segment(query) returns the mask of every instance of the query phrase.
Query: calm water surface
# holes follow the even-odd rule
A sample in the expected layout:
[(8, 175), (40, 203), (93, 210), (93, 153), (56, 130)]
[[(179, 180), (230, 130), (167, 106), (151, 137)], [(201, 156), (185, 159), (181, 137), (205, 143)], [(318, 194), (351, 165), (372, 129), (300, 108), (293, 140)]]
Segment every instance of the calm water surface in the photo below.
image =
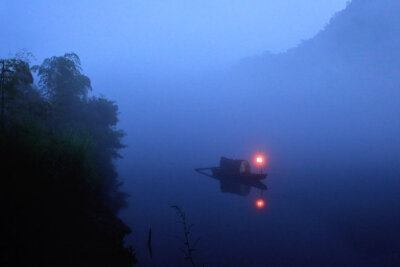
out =
[[(192, 233), (193, 240), (201, 238), (194, 253), (194, 259), (198, 266), (242, 266), (357, 265), (394, 266), (400, 264), (400, 168), (391, 158), (374, 161), (373, 157), (319, 157), (308, 159), (295, 156), (289, 159), (271, 160), (268, 167), (268, 178), (262, 181), (269, 187), (264, 193), (253, 187), (247, 196), (221, 192), (219, 181), (195, 172), (194, 168), (219, 164), (220, 152), (209, 151), (200, 155), (187, 147), (180, 152), (167, 151), (163, 154), (138, 147), (134, 155), (127, 153), (120, 164), (121, 179), (125, 181), (124, 190), (130, 194), (129, 207), (120, 215), (131, 227), (133, 231), (127, 241), (132, 243), (142, 266), (178, 266), (187, 264), (180, 249), (185, 246), (176, 236), (182, 237), (183, 232), (175, 212), (170, 206), (179, 204), (187, 214), (188, 221), (195, 224)], [(147, 234), (151, 226), (153, 235), (153, 259), (150, 258), (147, 248)], [(262, 209), (257, 209), (254, 203), (261, 195), (267, 205)]]

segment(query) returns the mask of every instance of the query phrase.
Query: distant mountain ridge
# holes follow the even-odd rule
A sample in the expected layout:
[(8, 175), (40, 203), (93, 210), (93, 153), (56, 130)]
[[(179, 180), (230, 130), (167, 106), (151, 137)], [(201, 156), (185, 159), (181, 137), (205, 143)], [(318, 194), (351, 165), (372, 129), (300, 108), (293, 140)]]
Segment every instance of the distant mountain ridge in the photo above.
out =
[(392, 63), (399, 67), (400, 51), (399, 52), (400, 40), (400, 10), (400, 1), (386, 0), (382, 1), (378, 0), (354, 0), (343, 10), (334, 15), (334, 16), (324, 29), (311, 39), (304, 41), (296, 47), (280, 54), (267, 54), (250, 58), (244, 60), (243, 65), (247, 67), (254, 65), (258, 67), (271, 65), (280, 64), (284, 61), (307, 61), (321, 66), (328, 67), (325, 61), (332, 61), (335, 63), (346, 65), (353, 64), (361, 65), (358, 67), (364, 67), (364, 64), (374, 64), (378, 63), (379, 67), (386, 67), (387, 63)]
[[(256, 109), (256, 118), (262, 118), (265, 125), (265, 133), (292, 145), (297, 145), (291, 138), (294, 131), (298, 138), (309, 140), (308, 147), (337, 142), (337, 146), (356, 145), (366, 153), (368, 144), (377, 148), (387, 147), (385, 153), (395, 147), (400, 148), (400, 122), (398, 118), (400, 111), (400, 18), (400, 1), (354, 0), (346, 8), (335, 15), (323, 30), (314, 37), (283, 53), (277, 54), (266, 53), (262, 55), (245, 59), (230, 74), (229, 88), (240, 88), (242, 103), (249, 110)], [(240, 116), (242, 111), (238, 110), (235, 116)], [(256, 121), (253, 127), (257, 127)]]

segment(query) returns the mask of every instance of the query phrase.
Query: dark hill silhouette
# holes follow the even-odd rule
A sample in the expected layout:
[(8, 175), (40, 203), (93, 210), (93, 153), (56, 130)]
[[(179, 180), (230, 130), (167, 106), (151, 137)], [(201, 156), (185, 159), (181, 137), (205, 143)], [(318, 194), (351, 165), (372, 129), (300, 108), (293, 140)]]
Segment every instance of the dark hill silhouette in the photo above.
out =
[(317, 34), (314, 38), (304, 41), (296, 47), (284, 53), (275, 55), (267, 53), (264, 55), (246, 59), (244, 65), (248, 66), (276, 66), (277, 63), (305, 63), (307, 62), (316, 64), (320, 67), (324, 66), (328, 68), (334, 63), (349, 66), (350, 62), (354, 67), (365, 68), (368, 63), (376, 65), (369, 67), (387, 67), (389, 63), (395, 63), (399, 60), (400, 54), (397, 48), (400, 43), (400, 38), (398, 38), (400, 31), (400, 20), (398, 16), (400, 9), (400, 3), (395, 1), (361, 0), (355, 0), (348, 4), (347, 8), (337, 13), (331, 20), (324, 29)]
[[(400, 68), (400, 19), (398, 15), (400, 11), (400, 1), (354, 0), (344, 10), (337, 13), (326, 26), (314, 38), (304, 41), (294, 48), (279, 54), (266, 53), (262, 55), (244, 59), (231, 73), (232, 84), (243, 89), (244, 98), (251, 98), (251, 106), (256, 106), (258, 111), (257, 116), (263, 119), (268, 128), (268, 132), (278, 135), (280, 140), (285, 140), (293, 145), (298, 145), (292, 140), (293, 130), (302, 129), (295, 135), (310, 141), (302, 144), (309, 148), (326, 143), (336, 142), (339, 146), (356, 145), (360, 147), (366, 144), (379, 148), (382, 153), (389, 153), (386, 149), (400, 143), (398, 135), (400, 126), (393, 114), (400, 114), (400, 109), (398, 104), (400, 80), (398, 75)], [(256, 121), (256, 125), (261, 123)]]

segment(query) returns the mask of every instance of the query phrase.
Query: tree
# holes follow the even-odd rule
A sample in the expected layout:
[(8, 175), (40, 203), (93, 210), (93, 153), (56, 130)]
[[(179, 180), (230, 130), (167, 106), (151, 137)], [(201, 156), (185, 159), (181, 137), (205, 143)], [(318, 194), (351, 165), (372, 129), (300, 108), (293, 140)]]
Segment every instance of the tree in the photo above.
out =
[(88, 91), (92, 89), (90, 79), (81, 73), (82, 69), (80, 59), (75, 53), (67, 53), (62, 56), (55, 56), (45, 59), (41, 65), (35, 65), (32, 69), (37, 72), (40, 78), (39, 83), (45, 94), (51, 101), (56, 101), (64, 102), (70, 100), (75, 100), (87, 97)]
[(6, 102), (14, 100), (20, 95), (24, 86), (27, 86), (33, 83), (33, 78), (32, 74), (30, 70), (29, 63), (22, 59), (16, 58), (9, 59), (0, 59), (1, 68), (0, 79), (1, 103), (1, 113), (0, 117), (1, 121), (1, 129), (3, 132), (5, 128)]
[(118, 104), (103, 97), (92, 97), (87, 102), (85, 110), (81, 115), (81, 119), (83, 120), (84, 131), (88, 133), (94, 139), (93, 145), (97, 160), (103, 174), (105, 174), (104, 179), (105, 197), (110, 208), (115, 212), (125, 205), (125, 195), (118, 190), (121, 184), (118, 180), (118, 176), (113, 163), (113, 160), (120, 158), (119, 150), (125, 147), (121, 140), (125, 134), (123, 131), (116, 128), (118, 121)]
[(81, 63), (79, 57), (74, 53), (67, 53), (62, 56), (55, 56), (45, 59), (41, 65), (36, 65), (31, 69), (39, 75), (39, 85), (43, 95), (51, 107), (50, 118), (53, 128), (62, 126), (69, 127), (71, 123), (75, 123), (80, 117), (79, 111), (83, 109), (82, 105), (87, 98), (88, 92), (92, 89), (90, 79), (82, 73)]
[[(118, 120), (118, 104), (103, 97), (88, 97), (88, 93), (91, 88), (90, 79), (82, 73), (79, 57), (75, 54), (71, 53), (60, 57), (52, 57), (44, 60), (43, 64), (33, 67), (39, 78), (39, 88), (33, 86), (33, 79), (28, 61), (18, 58), (1, 60), (0, 84), (2, 97), (1, 108), (2, 128), (7, 120), (7, 130), (0, 133), (0, 161), (2, 165), (0, 180), (0, 207), (4, 220), (0, 220), (0, 266), (20, 266), (24, 265), (49, 266), (132, 266), (136, 261), (133, 249), (124, 245), (124, 238), (131, 230), (118, 218), (117, 213), (125, 203), (125, 194), (119, 190), (121, 184), (113, 161), (119, 157), (119, 150), (124, 147), (121, 141), (124, 133), (116, 127)], [(26, 257), (15, 257), (22, 250)]]
[(39, 84), (42, 92), (51, 107), (50, 118), (50, 124), (53, 131), (76, 133), (81, 136), (85, 136), (91, 140), (97, 165), (101, 174), (102, 179), (101, 183), (104, 199), (113, 212), (117, 212), (121, 207), (125, 205), (125, 194), (119, 192), (120, 182), (118, 182), (118, 176), (112, 161), (120, 157), (119, 150), (124, 147), (121, 140), (124, 135), (124, 132), (116, 128), (118, 121), (118, 104), (103, 97), (88, 97), (89, 90), (92, 90), (90, 79), (83, 74), (79, 57), (75, 53), (70, 53), (60, 57), (52, 57), (44, 60), (40, 66), (33, 66), (39, 77)]

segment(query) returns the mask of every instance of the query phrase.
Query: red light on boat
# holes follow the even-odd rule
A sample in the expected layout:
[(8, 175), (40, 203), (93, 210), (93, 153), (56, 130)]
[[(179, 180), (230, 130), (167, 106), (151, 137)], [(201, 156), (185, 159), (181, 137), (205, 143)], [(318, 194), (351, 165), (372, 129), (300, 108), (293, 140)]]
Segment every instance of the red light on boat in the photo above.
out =
[(255, 164), (258, 166), (263, 166), (265, 163), (265, 157), (261, 155), (256, 155), (254, 159)]
[(264, 208), (265, 204), (264, 200), (260, 198), (261, 199), (257, 199), (255, 203), (256, 207), (260, 209)]

